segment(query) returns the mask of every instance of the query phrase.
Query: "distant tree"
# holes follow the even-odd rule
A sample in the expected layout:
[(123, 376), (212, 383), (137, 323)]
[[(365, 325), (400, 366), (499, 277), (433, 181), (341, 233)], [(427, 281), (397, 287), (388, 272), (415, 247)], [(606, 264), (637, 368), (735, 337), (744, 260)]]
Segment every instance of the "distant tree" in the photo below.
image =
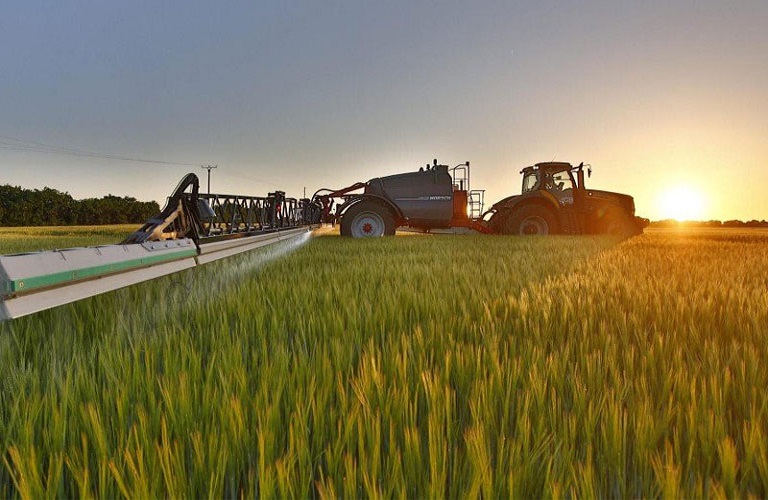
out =
[(721, 227), (734, 228), (753, 228), (768, 227), (768, 222), (764, 220), (751, 220), (747, 222), (739, 220), (733, 220), (721, 221), (717, 220), (699, 221), (685, 221), (681, 222), (673, 219), (666, 219), (664, 220), (652, 221), (649, 227), (688, 227), (692, 228), (697, 227), (704, 227), (717, 228)]
[(79, 201), (73, 199), (68, 193), (49, 188), (30, 190), (16, 186), (0, 185), (0, 225), (5, 226), (70, 225), (76, 224), (87, 225), (126, 223), (141, 223), (159, 212), (159, 205), (155, 202), (141, 202), (131, 197), (121, 197), (110, 195), (100, 198), (91, 198)]

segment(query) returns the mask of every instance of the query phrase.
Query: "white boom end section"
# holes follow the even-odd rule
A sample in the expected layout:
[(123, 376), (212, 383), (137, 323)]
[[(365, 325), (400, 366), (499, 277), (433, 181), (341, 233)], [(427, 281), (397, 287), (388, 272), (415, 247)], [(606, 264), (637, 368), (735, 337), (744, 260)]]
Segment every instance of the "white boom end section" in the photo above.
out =
[(243, 237), (204, 244), (198, 249), (191, 239), (168, 240), (136, 244), (90, 247), (0, 256), (0, 290), (2, 297), (0, 304), (0, 320), (16, 318), (177, 272), (220, 259), (306, 234), (308, 227)]
[(19, 296), (4, 300), (0, 305), (0, 320), (16, 318), (111, 291), (194, 267), (194, 258), (180, 260), (110, 276), (105, 276), (53, 289), (44, 290), (33, 294)]
[(3, 300), (0, 304), (0, 319), (15, 318), (165, 275), (194, 267), (197, 248), (191, 239), (178, 240), (126, 245), (111, 245), (0, 256), (0, 282), (2, 286)]

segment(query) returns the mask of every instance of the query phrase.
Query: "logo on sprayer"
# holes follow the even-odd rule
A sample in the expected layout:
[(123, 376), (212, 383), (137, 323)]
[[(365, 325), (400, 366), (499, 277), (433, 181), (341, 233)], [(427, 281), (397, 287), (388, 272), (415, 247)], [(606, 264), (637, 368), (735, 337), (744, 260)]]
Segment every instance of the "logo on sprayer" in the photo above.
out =
[(449, 201), (453, 198), (451, 196), (441, 195), (431, 195), (429, 196), (411, 197), (395, 198), (396, 201)]

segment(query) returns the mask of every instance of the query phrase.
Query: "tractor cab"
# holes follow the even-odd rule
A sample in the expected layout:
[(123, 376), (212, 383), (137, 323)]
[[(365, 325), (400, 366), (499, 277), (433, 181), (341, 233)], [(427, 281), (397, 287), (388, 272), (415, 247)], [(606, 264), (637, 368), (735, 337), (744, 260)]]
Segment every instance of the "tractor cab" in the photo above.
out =
[[(521, 193), (524, 194), (540, 190), (546, 191), (555, 198), (556, 198), (560, 205), (570, 205), (574, 203), (574, 190), (583, 185), (583, 166), (573, 167), (570, 163), (560, 162), (550, 162), (546, 163), (540, 163), (524, 168), (521, 172), (523, 176)], [(574, 171), (578, 173), (579, 183), (573, 176)]]

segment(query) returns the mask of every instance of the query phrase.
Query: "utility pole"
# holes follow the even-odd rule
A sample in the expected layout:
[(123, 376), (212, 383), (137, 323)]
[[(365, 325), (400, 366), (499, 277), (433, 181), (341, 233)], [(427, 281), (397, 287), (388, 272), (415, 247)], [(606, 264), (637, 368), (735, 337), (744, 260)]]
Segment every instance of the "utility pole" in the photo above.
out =
[(208, 187), (207, 191), (210, 196), (210, 189), (211, 171), (212, 169), (216, 169), (219, 165), (211, 166), (210, 164), (206, 166), (201, 165), (201, 169), (202, 168), (207, 170), (207, 181)]

